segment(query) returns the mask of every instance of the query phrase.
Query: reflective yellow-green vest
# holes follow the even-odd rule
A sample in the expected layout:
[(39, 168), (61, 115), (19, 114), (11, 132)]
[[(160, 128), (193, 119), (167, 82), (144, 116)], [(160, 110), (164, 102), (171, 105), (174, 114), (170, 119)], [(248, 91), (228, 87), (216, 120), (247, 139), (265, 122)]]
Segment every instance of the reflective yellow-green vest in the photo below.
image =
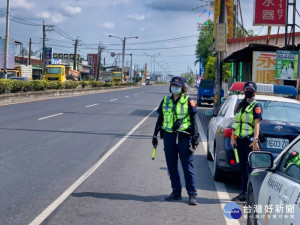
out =
[(174, 122), (178, 119), (182, 119), (182, 123), (178, 131), (183, 131), (189, 128), (191, 124), (188, 109), (188, 96), (182, 94), (175, 107), (174, 103), (170, 96), (168, 96), (164, 97), (163, 104), (162, 103), (163, 121), (162, 128), (166, 131), (171, 133), (173, 132), (172, 128), (174, 124)]
[(297, 156), (288, 161), (287, 165), (291, 163), (294, 163), (298, 166), (300, 166), (300, 154), (297, 155)]
[(234, 134), (239, 137), (245, 137), (254, 133), (254, 121), (253, 110), (256, 104), (256, 102), (254, 99), (251, 104), (250, 104), (246, 107), (244, 112), (243, 113), (241, 108), (235, 115), (234, 123), (233, 123), (232, 127), (234, 130)]

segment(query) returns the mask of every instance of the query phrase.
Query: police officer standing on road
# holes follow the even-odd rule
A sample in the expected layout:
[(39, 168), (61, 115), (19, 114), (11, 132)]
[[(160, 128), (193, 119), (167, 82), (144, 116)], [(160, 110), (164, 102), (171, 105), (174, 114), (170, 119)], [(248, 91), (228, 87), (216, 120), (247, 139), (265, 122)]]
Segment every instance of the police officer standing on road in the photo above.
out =
[(260, 104), (254, 99), (257, 88), (256, 84), (251, 81), (245, 83), (244, 87), (245, 97), (238, 105), (235, 110), (235, 115), (234, 124), (231, 126), (234, 130), (231, 137), (231, 144), (233, 148), (237, 148), (238, 155), (239, 159), (239, 167), (241, 176), (242, 188), (242, 193), (232, 199), (234, 201), (245, 201), (246, 197), (248, 177), (251, 171), (248, 161), (248, 156), (251, 151), (259, 151), (259, 139), (260, 123), (262, 119), (262, 108)]
[(187, 92), (187, 88), (185, 84), (185, 79), (180, 77), (173, 77), (170, 83), (170, 91), (173, 95), (164, 97), (157, 111), (159, 114), (153, 136), (152, 143), (155, 147), (158, 144), (157, 135), (160, 130), (161, 134), (161, 138), (163, 138), (165, 155), (166, 160), (171, 182), (172, 193), (164, 199), (169, 201), (182, 199), (181, 194), (182, 188), (178, 168), (178, 154), (181, 162), (185, 180), (187, 192), (189, 196), (189, 205), (197, 205), (197, 199), (196, 201), (197, 192), (195, 186), (195, 179), (194, 168), (192, 163), (194, 154), (193, 153), (197, 148), (199, 144), (195, 118), (197, 110), (195, 103), (185, 93)]

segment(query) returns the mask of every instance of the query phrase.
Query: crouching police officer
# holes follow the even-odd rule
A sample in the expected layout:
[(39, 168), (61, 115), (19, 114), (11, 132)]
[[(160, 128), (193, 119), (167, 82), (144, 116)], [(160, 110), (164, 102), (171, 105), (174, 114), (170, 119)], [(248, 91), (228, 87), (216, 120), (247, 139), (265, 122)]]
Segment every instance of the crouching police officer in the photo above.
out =
[(235, 110), (235, 117), (234, 124), (231, 126), (234, 130), (231, 137), (231, 144), (233, 148), (237, 148), (238, 155), (239, 159), (239, 168), (241, 176), (242, 188), (242, 193), (232, 199), (234, 201), (245, 201), (246, 197), (248, 177), (251, 171), (248, 161), (248, 156), (251, 151), (259, 151), (259, 139), (260, 123), (262, 119), (262, 108), (260, 104), (256, 102), (255, 98), (255, 94), (257, 90), (257, 87), (255, 83), (251, 81), (245, 83), (244, 88), (245, 96), (243, 100), (238, 104)]
[(160, 130), (164, 143), (165, 156), (170, 177), (172, 190), (171, 194), (164, 199), (168, 201), (181, 199), (182, 186), (180, 180), (178, 168), (178, 154), (181, 162), (185, 180), (187, 192), (189, 196), (189, 205), (197, 205), (197, 199), (196, 201), (197, 192), (195, 186), (195, 177), (193, 163), (193, 153), (197, 148), (199, 144), (198, 139), (199, 134), (197, 133), (195, 117), (197, 110), (195, 103), (185, 94), (187, 91), (187, 87), (185, 84), (185, 79), (180, 77), (173, 77), (170, 83), (170, 91), (173, 95), (164, 97), (157, 111), (159, 114), (153, 136), (152, 143), (155, 147), (158, 144), (157, 135)]

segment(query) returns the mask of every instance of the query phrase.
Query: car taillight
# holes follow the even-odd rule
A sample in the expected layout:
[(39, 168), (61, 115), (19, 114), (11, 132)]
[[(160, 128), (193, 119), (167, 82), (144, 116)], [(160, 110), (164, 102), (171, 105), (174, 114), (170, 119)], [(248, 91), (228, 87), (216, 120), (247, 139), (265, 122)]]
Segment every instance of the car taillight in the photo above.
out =
[(233, 165), (237, 162), (233, 159), (231, 159), (230, 162), (231, 165)]
[(232, 132), (232, 128), (225, 128), (223, 132), (224, 132), (224, 136), (228, 138), (231, 138)]

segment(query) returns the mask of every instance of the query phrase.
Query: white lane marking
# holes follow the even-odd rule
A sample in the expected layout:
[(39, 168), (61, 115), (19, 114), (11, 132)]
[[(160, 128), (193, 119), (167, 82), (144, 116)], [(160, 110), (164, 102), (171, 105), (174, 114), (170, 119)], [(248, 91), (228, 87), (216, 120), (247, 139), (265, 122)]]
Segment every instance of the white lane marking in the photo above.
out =
[(129, 96), (123, 96), (126, 98), (131, 97)]
[(109, 100), (112, 102), (118, 100), (116, 99), (111, 99), (113, 100)]
[(157, 107), (144, 118), (130, 131), (115, 145), (104, 154), (96, 163), (79, 178), (62, 194), (53, 202), (42, 212), (28, 225), (39, 225), (68, 198), (70, 194), (74, 192), (87, 178), (93, 174), (110, 155), (115, 152), (122, 143), (126, 141), (126, 139), (130, 137), (145, 121), (146, 120), (156, 111), (158, 107)]
[(57, 113), (59, 114), (55, 114), (45, 117), (40, 118), (37, 120), (42, 120), (53, 117), (58, 116), (64, 114), (62, 113)]
[(91, 107), (99, 105), (97, 104), (91, 104), (93, 105), (84, 106), (88, 108)]
[[(222, 213), (225, 205), (225, 204), (231, 201), (231, 199), (228, 193), (224, 184), (220, 182), (214, 182), (217, 192), (218, 196), (220, 200), (222, 211)], [(207, 148), (207, 140), (204, 131), (202, 127), (199, 119), (197, 115), (196, 120), (199, 134), (202, 141), (203, 148), (205, 153), (208, 151)], [(223, 213), (226, 223), (232, 225), (240, 225), (240, 224), (239, 220), (236, 220), (228, 219)], [(212, 177), (213, 175), (213, 165), (210, 163), (208, 163)], [(221, 200), (222, 198), (222, 202)]]
[(133, 95), (138, 95), (138, 93), (136, 93)]

